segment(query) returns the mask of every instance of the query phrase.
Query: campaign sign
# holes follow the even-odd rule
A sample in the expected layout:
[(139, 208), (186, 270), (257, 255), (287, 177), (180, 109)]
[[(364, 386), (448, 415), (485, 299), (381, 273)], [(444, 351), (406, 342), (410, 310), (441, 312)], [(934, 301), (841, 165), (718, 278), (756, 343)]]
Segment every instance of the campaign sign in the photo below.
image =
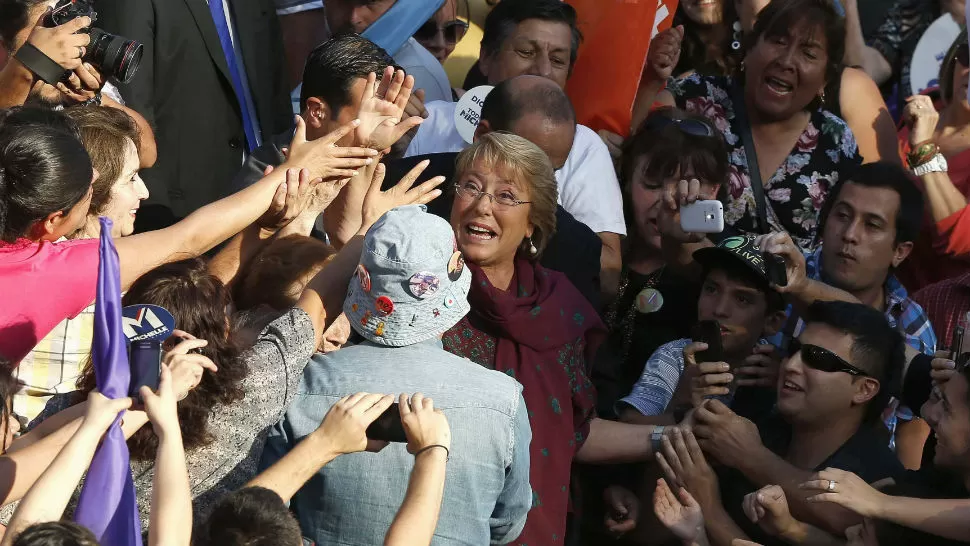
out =
[(175, 319), (169, 311), (161, 307), (153, 305), (133, 305), (124, 307), (122, 311), (122, 324), (125, 337), (129, 343), (136, 341), (163, 341), (172, 335), (175, 325)]
[(910, 73), (911, 93), (915, 95), (938, 85), (941, 65), (946, 53), (960, 33), (960, 27), (950, 14), (944, 14), (930, 25), (917, 44), (913, 54)]
[(484, 85), (468, 90), (457, 103), (454, 118), (456, 129), (465, 142), (471, 144), (474, 139), (474, 135), (480, 121), (481, 112), (486, 98), (494, 86)]

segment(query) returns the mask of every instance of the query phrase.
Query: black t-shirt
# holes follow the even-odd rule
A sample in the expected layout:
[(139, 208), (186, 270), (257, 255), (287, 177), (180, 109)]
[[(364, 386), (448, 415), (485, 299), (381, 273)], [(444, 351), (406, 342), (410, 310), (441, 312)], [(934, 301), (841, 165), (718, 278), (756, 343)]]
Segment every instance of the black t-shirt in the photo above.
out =
[[(818, 471), (831, 467), (855, 473), (869, 484), (887, 478), (899, 478), (905, 471), (898, 459), (888, 446), (888, 436), (871, 426), (863, 426), (831, 456), (813, 470)], [(767, 535), (744, 515), (742, 505), (744, 496), (760, 489), (737, 470), (722, 467), (717, 469), (723, 505), (736, 524), (754, 541), (765, 546), (785, 546), (785, 542)], [(779, 414), (775, 413), (757, 424), (764, 445), (774, 453), (782, 457), (786, 454), (791, 438), (791, 427)]]
[(602, 417), (615, 417), (614, 404), (621, 398), (629, 394), (642, 373), (645, 364), (652, 354), (663, 344), (690, 336), (690, 329), (696, 322), (698, 287), (666, 268), (660, 275), (655, 287), (663, 298), (663, 306), (656, 312), (644, 314), (635, 309), (635, 298), (646, 285), (650, 276), (626, 270), (627, 285), (607, 313), (609, 336), (599, 349), (594, 362), (591, 378), (597, 391), (597, 413)]

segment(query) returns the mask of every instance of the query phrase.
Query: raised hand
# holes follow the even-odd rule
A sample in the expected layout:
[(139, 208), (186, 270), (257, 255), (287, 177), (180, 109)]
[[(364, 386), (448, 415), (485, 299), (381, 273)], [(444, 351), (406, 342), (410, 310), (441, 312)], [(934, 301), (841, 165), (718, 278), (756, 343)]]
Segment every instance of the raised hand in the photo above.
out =
[(676, 497), (664, 479), (659, 479), (654, 494), (654, 511), (660, 522), (685, 543), (692, 543), (705, 533), (704, 528), (704, 517), (700, 506), (691, 494), (685, 488), (680, 488)]
[(441, 195), (441, 190), (436, 188), (445, 181), (445, 177), (441, 176), (435, 177), (415, 187), (412, 187), (418, 178), (431, 163), (427, 159), (417, 165), (403, 177), (399, 183), (387, 191), (381, 190), (386, 172), (384, 164), (379, 164), (376, 169), (362, 207), (362, 230), (366, 230), (382, 216), (391, 209), (401, 206), (413, 204), (426, 204)]
[(331, 407), (320, 426), (313, 434), (319, 434), (336, 454), (345, 454), (363, 451), (368, 449), (375, 450), (366, 436), (366, 430), (382, 413), (390, 407), (394, 400), (393, 396), (387, 395), (364, 393), (357, 393), (341, 399)]
[(604, 516), (604, 524), (609, 532), (618, 537), (636, 528), (639, 514), (639, 500), (633, 492), (619, 485), (613, 485), (604, 490), (604, 502), (606, 506), (606, 512)]
[(730, 394), (730, 385), (734, 380), (734, 376), (730, 371), (730, 366), (724, 362), (697, 362), (696, 357), (697, 353), (708, 349), (708, 344), (701, 342), (692, 342), (683, 349), (685, 377), (682, 381), (686, 381), (690, 388), (690, 401), (695, 408), (701, 406), (708, 398), (716, 396), (725, 396)]
[(663, 199), (664, 207), (660, 210), (659, 229), (664, 237), (683, 243), (694, 243), (702, 241), (706, 236), (705, 234), (685, 232), (680, 226), (680, 207), (705, 199), (714, 199), (716, 195), (703, 195), (700, 181), (696, 178), (666, 181), (663, 188)]
[[(286, 180), (280, 184), (269, 208), (256, 222), (260, 227), (271, 232), (275, 232), (288, 224), (305, 210), (311, 201), (312, 194), (309, 173), (306, 169), (286, 169)], [(346, 183), (347, 178), (343, 180), (332, 180), (330, 184), (318, 184), (313, 190), (322, 187), (326, 189), (338, 184), (341, 189)], [(264, 175), (269, 175), (272, 169), (268, 166)]]
[(656, 454), (657, 460), (668, 482), (687, 489), (698, 501), (701, 506), (712, 506), (720, 502), (720, 494), (718, 480), (691, 431), (683, 432), (678, 428), (674, 428), (670, 434), (663, 437), (661, 452)]
[(443, 446), (446, 450), (450, 450), (451, 444), (451, 433), (447, 419), (441, 411), (434, 408), (433, 399), (424, 397), (421, 393), (414, 393), (409, 400), (406, 394), (401, 394), (398, 403), (402, 422), (408, 442), (407, 448), (409, 453), (416, 454), (422, 450), (431, 446)]
[(37, 21), (34, 28), (28, 37), (27, 42), (38, 49), (55, 62), (67, 70), (73, 70), (81, 66), (83, 57), (90, 42), (90, 34), (77, 31), (89, 26), (92, 22), (90, 18), (86, 16), (77, 18), (62, 25), (52, 28), (44, 27), (44, 20), (49, 10), (43, 13)]
[(306, 169), (310, 180), (342, 180), (351, 178), (356, 175), (358, 169), (376, 161), (377, 151), (369, 148), (351, 147), (340, 147), (336, 143), (360, 126), (360, 120), (353, 120), (330, 133), (311, 142), (306, 140), (306, 126), (303, 118), (297, 115), (295, 133), (290, 145), (286, 161), (279, 168)]
[(142, 386), (139, 392), (144, 402), (145, 409), (156, 435), (160, 437), (167, 433), (180, 430), (177, 409), (177, 398), (173, 386), (173, 375), (169, 366), (162, 364), (159, 388), (157, 393), (152, 392), (148, 386)]
[(757, 344), (751, 355), (745, 358), (743, 365), (737, 371), (738, 378), (737, 386), (753, 386), (771, 388), (776, 388), (781, 362), (781, 356), (777, 348), (769, 344)]
[(923, 95), (915, 95), (906, 99), (907, 104), (904, 108), (901, 121), (910, 128), (909, 137), (909, 143), (912, 148), (920, 144), (933, 138), (939, 121), (939, 116), (929, 96)]
[(197, 350), (207, 346), (208, 342), (197, 338), (181, 330), (174, 330), (172, 338), (182, 340), (164, 353), (162, 360), (162, 364), (170, 369), (172, 376), (172, 384), (178, 400), (184, 399), (191, 390), (198, 386), (205, 370), (215, 373), (219, 370), (212, 360), (204, 355), (197, 353)]
[(665, 81), (671, 77), (675, 68), (679, 61), (684, 33), (684, 27), (681, 25), (676, 27), (672, 27), (658, 34), (652, 40), (648, 52), (645, 71), (650, 78), (655, 81)]
[(763, 531), (771, 536), (780, 537), (791, 536), (796, 530), (800, 523), (792, 517), (784, 491), (779, 485), (769, 485), (755, 492), (746, 495), (742, 504), (743, 509), (747, 517), (754, 523), (758, 524)]
[(751, 421), (738, 415), (719, 400), (709, 400), (702, 406), (697, 408), (694, 414), (696, 422), (693, 431), (705, 452), (710, 454), (723, 464), (732, 468), (742, 468), (743, 464), (754, 459), (752, 453), (756, 450), (764, 449), (757, 426)]
[(421, 123), (424, 119), (419, 116), (406, 117), (405, 110), (412, 95), (414, 80), (413, 76), (406, 76), (402, 70), (395, 71), (392, 67), (387, 67), (378, 86), (375, 73), (369, 73), (358, 115), (361, 124), (356, 128), (355, 142), (362, 146), (380, 151), (388, 149), (406, 133)]
[(129, 397), (114, 399), (109, 399), (97, 391), (92, 391), (88, 396), (86, 412), (81, 427), (91, 431), (99, 435), (103, 434), (112, 424), (115, 420), (119, 413), (129, 408), (133, 402)]
[(104, 85), (104, 79), (98, 70), (88, 63), (83, 63), (68, 75), (66, 82), (59, 82), (55, 85), (59, 91), (69, 99), (75, 102), (81, 103), (94, 98)]

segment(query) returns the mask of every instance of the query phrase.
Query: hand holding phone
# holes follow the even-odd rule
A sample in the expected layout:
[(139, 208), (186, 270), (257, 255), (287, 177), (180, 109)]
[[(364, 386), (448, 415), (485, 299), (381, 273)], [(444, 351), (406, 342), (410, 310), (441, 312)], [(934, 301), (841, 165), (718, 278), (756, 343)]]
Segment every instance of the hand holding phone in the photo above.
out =
[(717, 200), (700, 200), (680, 207), (680, 221), (681, 229), (687, 233), (719, 233), (723, 231), (724, 227), (723, 204)]
[(367, 439), (387, 442), (400, 443), (404, 443), (408, 442), (402, 422), (400, 409), (398, 403), (392, 403), (387, 409), (382, 412), (380, 416), (369, 425), (366, 430), (366, 435)]
[(716, 320), (699, 321), (694, 327), (692, 331), (692, 341), (704, 343), (709, 347), (706, 350), (695, 353), (695, 360), (697, 363), (708, 362), (721, 362), (723, 359), (723, 351), (720, 325)]

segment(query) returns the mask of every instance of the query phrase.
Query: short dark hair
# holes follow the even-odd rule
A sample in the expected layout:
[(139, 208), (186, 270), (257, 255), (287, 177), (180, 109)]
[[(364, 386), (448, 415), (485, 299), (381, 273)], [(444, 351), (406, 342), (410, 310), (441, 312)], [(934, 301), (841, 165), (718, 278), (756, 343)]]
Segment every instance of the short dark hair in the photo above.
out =
[(194, 538), (193, 543), (197, 546), (300, 546), (302, 542), (302, 534), (298, 523), (289, 511), (280, 496), (275, 492), (266, 488), (253, 486), (244, 488), (223, 497), (217, 504)]
[(379, 78), (387, 66), (395, 66), (393, 58), (382, 48), (371, 41), (357, 34), (350, 32), (337, 35), (322, 43), (312, 50), (307, 59), (304, 70), (301, 94), (301, 108), (305, 108), (308, 98), (317, 97), (325, 100), (335, 116), (344, 107), (351, 103), (350, 90), (355, 80), (359, 78), (367, 78), (370, 73), (376, 73)]
[(51, 521), (31, 525), (21, 532), (13, 542), (13, 546), (99, 546), (97, 539), (91, 531), (81, 525), (68, 521)]
[(764, 294), (766, 299), (766, 316), (776, 312), (783, 311), (787, 308), (787, 304), (782, 296), (775, 290), (770, 287), (766, 279), (758, 275), (748, 267), (733, 259), (725, 259), (709, 265), (703, 270), (703, 280), (706, 281), (708, 275), (715, 270), (721, 270), (731, 280), (756, 289)]
[(44, 108), (19, 107), (0, 111), (0, 239), (10, 242), (25, 236), (32, 225), (53, 213), (70, 210), (85, 198), (91, 185), (93, 169), (89, 155), (82, 145), (77, 128), (64, 114)]
[(804, 317), (806, 324), (819, 323), (841, 331), (853, 338), (851, 353), (854, 364), (880, 383), (879, 393), (870, 401), (866, 411), (867, 421), (876, 420), (889, 403), (890, 398), (898, 393), (901, 385), (903, 369), (906, 361), (904, 337), (892, 326), (882, 312), (863, 304), (838, 301), (817, 301), (809, 307)]
[[(770, 37), (787, 36), (792, 29), (798, 26), (803, 26), (821, 28), (826, 38), (826, 50), (828, 63), (826, 67), (826, 83), (831, 84), (840, 80), (845, 52), (845, 28), (844, 19), (836, 10), (832, 0), (771, 0), (758, 15), (751, 33), (745, 39), (745, 51), (750, 51), (762, 37)], [(818, 97), (811, 102), (808, 108), (815, 109), (822, 107), (822, 101)]]
[(35, 23), (29, 20), (29, 12), (38, 5), (44, 3), (45, 0), (0, 0), (0, 40), (6, 49), (12, 50), (16, 35), (29, 25)]
[(501, 131), (510, 131), (514, 123), (527, 113), (539, 113), (548, 119), (558, 123), (575, 125), (576, 121), (575, 111), (566, 93), (556, 85), (531, 85), (524, 89), (515, 89), (515, 78), (499, 83), (489, 94), (482, 105), (481, 119), (489, 121), (492, 130)]
[(922, 227), (924, 204), (923, 195), (912, 181), (910, 174), (897, 164), (886, 161), (879, 161), (859, 166), (843, 176), (830, 192), (821, 211), (817, 238), (821, 237), (828, 217), (846, 183), (852, 183), (872, 188), (890, 188), (898, 193), (900, 200), (900, 207), (896, 216), (895, 228), (896, 232), (895, 239), (896, 244), (918, 240)]
[(570, 27), (572, 35), (570, 57), (570, 73), (575, 63), (583, 36), (577, 25), (577, 12), (572, 6), (562, 0), (511, 0), (500, 3), (493, 8), (486, 18), (483, 30), (483, 36), (481, 44), (483, 56), (489, 56), (498, 52), (517, 26), (525, 20), (534, 19), (564, 24)]

